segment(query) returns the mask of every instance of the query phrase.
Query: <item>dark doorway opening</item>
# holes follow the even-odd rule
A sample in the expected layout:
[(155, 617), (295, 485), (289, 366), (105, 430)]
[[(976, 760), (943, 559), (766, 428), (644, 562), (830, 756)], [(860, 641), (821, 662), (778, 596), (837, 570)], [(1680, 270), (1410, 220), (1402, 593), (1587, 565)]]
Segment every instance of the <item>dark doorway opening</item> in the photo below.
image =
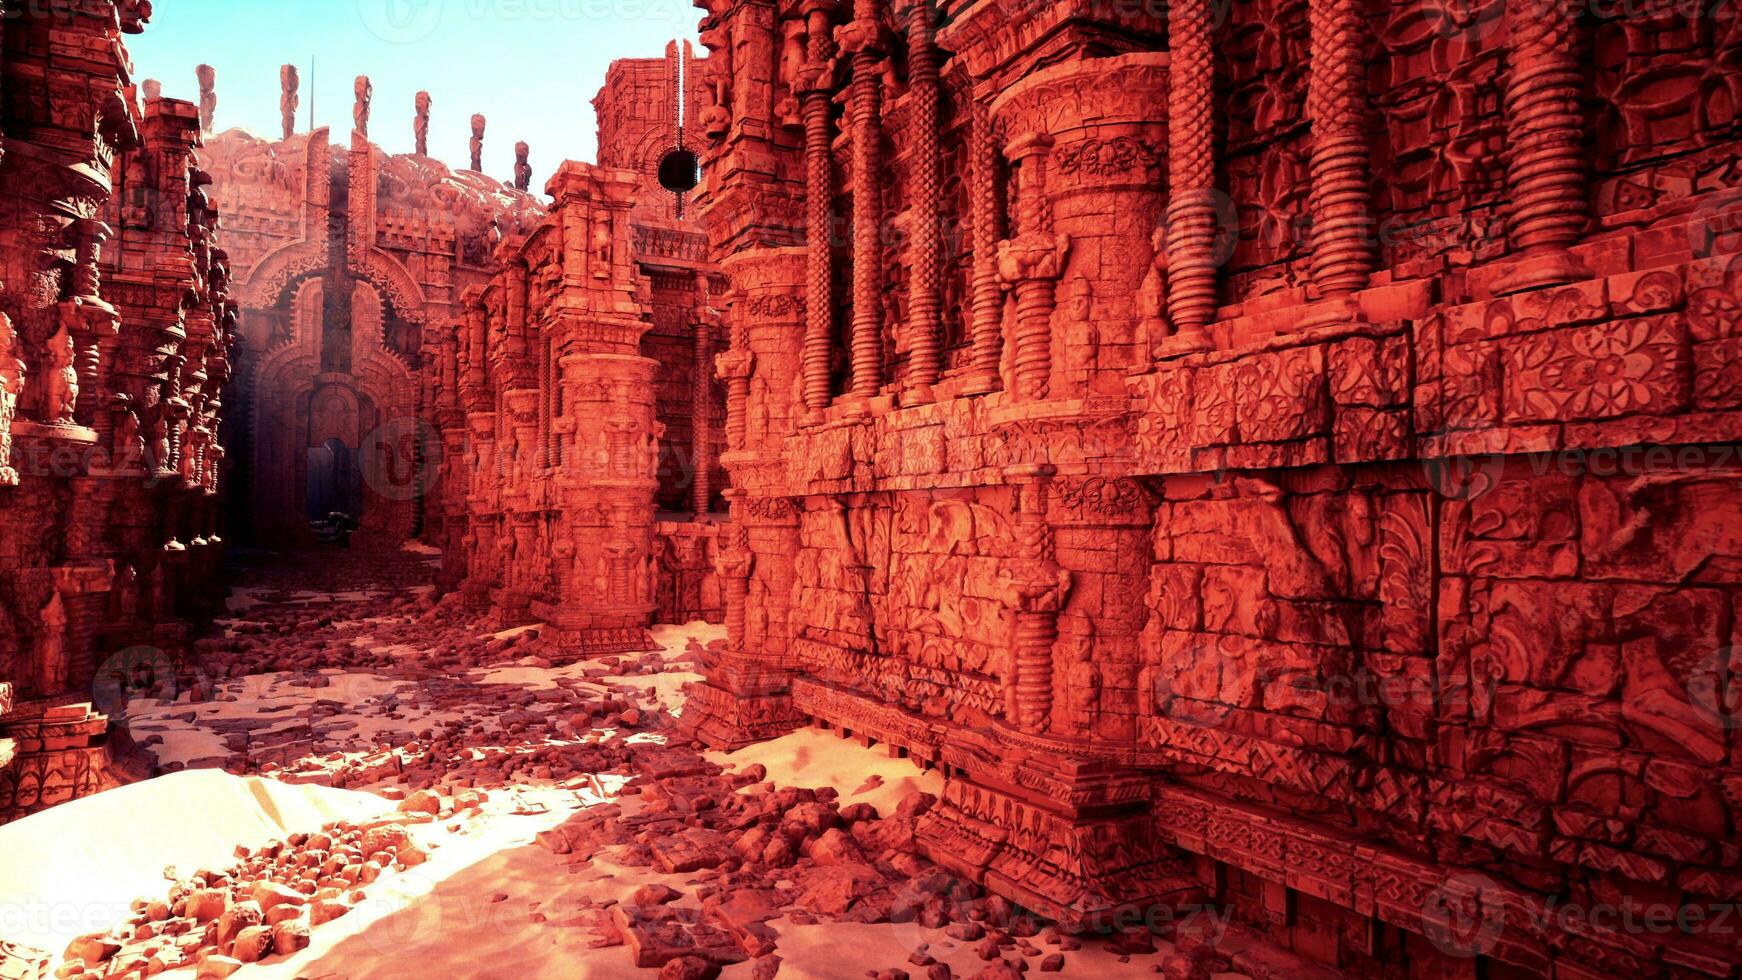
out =
[(309, 449), (306, 504), (306, 517), (311, 521), (324, 521), (337, 512), (356, 519), (361, 516), (361, 482), (356, 451), (346, 446), (342, 440), (334, 437), (319, 446)]

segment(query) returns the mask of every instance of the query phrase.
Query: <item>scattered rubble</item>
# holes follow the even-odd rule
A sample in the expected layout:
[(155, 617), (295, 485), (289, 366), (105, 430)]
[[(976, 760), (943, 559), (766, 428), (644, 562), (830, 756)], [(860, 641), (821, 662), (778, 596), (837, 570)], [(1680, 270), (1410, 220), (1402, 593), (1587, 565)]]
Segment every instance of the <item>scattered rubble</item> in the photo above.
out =
[[(537, 815), (562, 798), (573, 810), (535, 834), (555, 876), (606, 863), (628, 869), (618, 897), (516, 909), (510, 916), (530, 926), (573, 930), (586, 950), (621, 951), (623, 962), (668, 977), (711, 977), (741, 964), (751, 977), (776, 977), (794, 947), (818, 941), (808, 930), (868, 925), (888, 929), (900, 941), (901, 962), (867, 963), (850, 974), (876, 978), (1009, 977), (1026, 972), (1071, 974), (1074, 955), (1117, 953), (1131, 971), (1196, 977), (1231, 965), (1200, 940), (1189, 954), (1146, 933), (1083, 944), (928, 860), (914, 847), (915, 826), (937, 800), (927, 791), (897, 795), (882, 775), (856, 775), (839, 786), (785, 785), (761, 763), (721, 763), (687, 740), (674, 720), (681, 705), (660, 695), (712, 653), (693, 638), (673, 638), (664, 649), (553, 666), (543, 655), (537, 627), (502, 631), (454, 613), (434, 621), (418, 575), (404, 568), (381, 578), (331, 569), (319, 589), (262, 583), (238, 591), (247, 620), (227, 621), (224, 636), (202, 643), (193, 691), (173, 704), (136, 703), (129, 715), (136, 739), (173, 720), (184, 731), (222, 736), (225, 769), (373, 791), (394, 802), (394, 811), (375, 821), (337, 823), (237, 850), (234, 866), (175, 877), (167, 895), (140, 899), (124, 926), (74, 941), (61, 957), (56, 976), (147, 975), (184, 966), (213, 977), (306, 949), (321, 927), (352, 912), (387, 878), (432, 859), (414, 827), (439, 822), (457, 834), (496, 814)], [(509, 892), (496, 891), (485, 901), (508, 909)]]

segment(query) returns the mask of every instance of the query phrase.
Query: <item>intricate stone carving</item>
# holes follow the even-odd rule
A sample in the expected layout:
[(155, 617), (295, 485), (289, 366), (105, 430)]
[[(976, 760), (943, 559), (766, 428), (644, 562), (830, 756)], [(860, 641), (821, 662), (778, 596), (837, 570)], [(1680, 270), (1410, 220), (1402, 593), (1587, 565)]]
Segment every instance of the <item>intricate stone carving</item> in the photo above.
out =
[(288, 142), (296, 131), (296, 117), (300, 104), (299, 88), (300, 84), (300, 74), (296, 65), (282, 65), (280, 72), (281, 91), (280, 108), (282, 139)]
[(196, 79), (199, 90), (199, 116), (201, 132), (214, 133), (214, 117), (217, 100), (215, 92), (215, 70), (211, 65), (201, 64), (196, 67)]
[(373, 97), (373, 86), (368, 76), (358, 75), (354, 83), (353, 127), (357, 134), (366, 138), (368, 134), (368, 127)]
[(414, 152), (420, 156), (428, 156), (428, 138), (432, 100), (428, 91), (419, 91), (415, 98), (415, 108), (413, 125), (415, 146)]

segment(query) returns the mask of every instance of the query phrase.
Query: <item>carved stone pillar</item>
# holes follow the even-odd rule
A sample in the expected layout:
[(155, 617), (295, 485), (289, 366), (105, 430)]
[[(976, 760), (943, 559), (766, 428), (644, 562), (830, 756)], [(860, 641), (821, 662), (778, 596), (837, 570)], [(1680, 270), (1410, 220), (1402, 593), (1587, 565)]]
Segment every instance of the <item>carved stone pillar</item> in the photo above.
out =
[(719, 376), (726, 381), (727, 416), (726, 425), (727, 449), (732, 452), (745, 451), (747, 434), (747, 410), (751, 375), (754, 363), (754, 355), (747, 350), (736, 348), (716, 356), (716, 365)]
[(496, 529), (500, 521), (494, 498), (500, 482), (495, 453), (496, 416), (493, 411), (470, 412), (467, 417), (472, 446), (469, 485), (474, 489), (468, 498), (468, 556), (465, 581), (460, 586), (468, 605), (475, 608), (487, 605), (489, 593), (499, 582), (499, 565), (496, 548)]
[(782, 734), (803, 722), (790, 700), (791, 556), (798, 553), (798, 517), (791, 500), (777, 491), (788, 466), (784, 448), (805, 412), (800, 381), (807, 306), (799, 302), (808, 270), (804, 248), (763, 248), (740, 251), (721, 263), (733, 286), (731, 349), (715, 357), (721, 378), (726, 379), (728, 448), (721, 461), (732, 475), (731, 524), (721, 530), (715, 562), (724, 597), (729, 651), (693, 697), (685, 718), (702, 740), (714, 746), (736, 746)]
[(753, 570), (755, 557), (749, 548), (748, 531), (742, 523), (736, 521), (725, 529), (719, 540), (715, 556), (715, 570), (721, 582), (724, 595), (725, 619), (729, 651), (742, 654), (746, 648), (746, 607), (750, 576)]
[(833, 194), (830, 115), (832, 111), (830, 64), (836, 51), (830, 25), (836, 5), (833, 0), (809, 0), (802, 9), (808, 21), (806, 63), (800, 77), (804, 139), (806, 222), (806, 323), (803, 356), (804, 401), (808, 413), (818, 416), (829, 405), (833, 323), (833, 265), (831, 243), (833, 228)]
[(20, 397), (25, 388), (27, 368), (23, 359), (20, 340), (9, 316), (0, 312), (0, 486), (17, 486), (20, 479), (19, 471), (12, 465), (13, 424), (17, 417)]
[(573, 439), (551, 484), (552, 536), (564, 545), (551, 571), (553, 595), (532, 603), (531, 612), (551, 625), (545, 643), (562, 659), (649, 648), (648, 628), (656, 605), (647, 563), (652, 562), (659, 440), (664, 428), (657, 422), (655, 381), (659, 364), (641, 354), (640, 340), (648, 327), (635, 301), (637, 265), (627, 260), (630, 231), (628, 216), (638, 182), (630, 172), (569, 162), (549, 182), (562, 232), (559, 282), (544, 309), (546, 334), (558, 356), (561, 412), (552, 427)]
[(113, 307), (102, 298), (100, 267), (102, 246), (114, 233), (102, 220), (84, 219), (75, 222), (72, 230), (75, 240), (75, 262), (72, 278), (72, 298), (62, 304), (63, 322), (71, 333), (74, 347), (74, 367), (79, 391), (89, 394), (77, 402), (73, 413), (79, 425), (94, 428), (103, 408), (100, 392), (104, 389), (102, 347), (119, 333), (120, 319)]
[(1017, 730), (1034, 736), (1045, 732), (1050, 724), (1053, 696), (1053, 649), (1058, 639), (1058, 618), (1072, 586), (1071, 574), (1056, 562), (1053, 534), (1047, 523), (1047, 481), (1053, 474), (1050, 466), (1029, 466), (1010, 474), (1017, 487), (1016, 533), (1020, 557), (1011, 575), (1006, 601), (1016, 615), (1016, 628), (1012, 643), (1012, 672), (1006, 683), (1006, 721)]
[(465, 369), (460, 379), (462, 406), (467, 413), (483, 412), (494, 403), (494, 398), (488, 389), (489, 381), (486, 348), (487, 316), (481, 301), (481, 288), (473, 287), (467, 291), (464, 301), (465, 305), (464, 331), (461, 341), (465, 350)]
[(909, 248), (909, 303), (907, 328), (910, 340), (907, 386), (901, 398), (905, 404), (922, 404), (935, 400), (931, 389), (942, 372), (943, 344), (941, 316), (943, 265), (940, 219), (941, 175), (939, 54), (934, 42), (934, 0), (910, 0), (907, 10), (908, 71), (908, 96), (910, 103)]
[(1309, 0), (1310, 68), (1306, 105), (1312, 133), (1311, 182), (1308, 204), (1312, 221), (1312, 273), (1321, 298), (1328, 301), (1329, 309), (1309, 322), (1357, 319), (1352, 296), (1367, 286), (1377, 260), (1371, 202), (1365, 58), (1367, 31), (1363, 8), (1354, 0)]
[(1215, 246), (1218, 227), (1214, 191), (1213, 107), (1214, 65), (1210, 43), (1210, 6), (1207, 0), (1178, 0), (1167, 7), (1171, 57), (1169, 101), (1169, 192), (1167, 244), (1169, 281), (1168, 310), (1175, 334), (1158, 346), (1158, 357), (1209, 347), (1210, 343), (1206, 329), (1215, 316), (1217, 301)]
[(854, 20), (837, 29), (837, 40), (843, 52), (851, 55), (852, 85), (850, 112), (852, 142), (853, 228), (852, 334), (851, 339), (852, 397), (867, 401), (879, 396), (883, 382), (883, 312), (882, 155), (881, 150), (882, 76), (879, 66), (885, 44), (879, 0), (854, 0)]
[[(1162, 152), (1166, 136), (1168, 57), (1165, 53), (1143, 52), (1119, 56), (1071, 61), (1034, 71), (1004, 89), (989, 107), (998, 128), (1020, 136), (1012, 151), (1024, 155), (1016, 174), (1017, 242), (1044, 256), (1068, 240), (1072, 248), (1068, 270), (1062, 263), (1049, 274), (1057, 286), (1049, 329), (1042, 332), (1038, 310), (1026, 316), (1028, 305), (1048, 301), (1047, 288), (1015, 284), (1018, 302), (1017, 333), (1032, 342), (1017, 358), (1018, 376), (1026, 365), (1036, 376), (1019, 384), (1041, 384), (1039, 356), (1045, 359), (1045, 396), (1056, 401), (1099, 395), (1123, 397), (1126, 376), (1150, 366), (1139, 324), (1160, 311), (1141, 287), (1149, 266), (1138, 260), (1163, 218)], [(1013, 247), (1006, 257), (1020, 264), (1034, 260)]]
[(1013, 138), (1004, 153), (1017, 169), (1016, 188), (1017, 235), (999, 244), (998, 259), (1000, 280), (1016, 294), (1016, 321), (1012, 346), (1012, 376), (1015, 398), (1026, 402), (1048, 398), (1052, 363), (1051, 317), (1056, 307), (1056, 286), (1070, 248), (1069, 237), (1051, 232), (1046, 196), (1045, 174), (1052, 137), (1044, 133), (1026, 133)]
[(1508, 168), (1511, 246), (1520, 254), (1519, 264), (1495, 284), (1497, 292), (1513, 292), (1587, 278), (1591, 274), (1570, 252), (1590, 223), (1590, 208), (1586, 193), (1587, 169), (1581, 144), (1584, 127), (1582, 106), (1583, 78), (1577, 47), (1579, 36), (1574, 7), (1559, 0), (1518, 0), (1507, 5), (1505, 17), (1510, 67), (1504, 98), (1510, 153)]
[(969, 135), (971, 229), (974, 257), (972, 277), (971, 361), (972, 371), (963, 389), (971, 395), (996, 390), (1000, 383), (999, 366), (1003, 353), (1002, 289), (998, 279), (997, 246), (1004, 234), (1003, 215), (998, 192), (998, 162), (999, 150), (989, 109), (976, 98), (968, 108), (971, 115)]
[(710, 307), (707, 273), (699, 273), (696, 278), (696, 313), (693, 326), (694, 336), (692, 378), (692, 454), (693, 460), (692, 507), (698, 518), (710, 513), (712, 492), (713, 432), (711, 423), (714, 319)]

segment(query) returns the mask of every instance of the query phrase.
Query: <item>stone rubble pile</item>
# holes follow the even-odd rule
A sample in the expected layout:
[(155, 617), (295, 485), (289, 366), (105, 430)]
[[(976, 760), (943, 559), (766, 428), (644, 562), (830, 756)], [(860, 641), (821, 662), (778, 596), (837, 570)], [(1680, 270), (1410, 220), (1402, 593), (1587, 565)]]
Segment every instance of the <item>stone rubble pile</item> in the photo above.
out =
[[(749, 962), (752, 976), (765, 980), (781, 972), (783, 932), (833, 922), (894, 928), (905, 961), (855, 965), (875, 980), (1006, 977), (1063, 971), (1085, 946), (1110, 950), (1129, 970), (1191, 980), (1232, 972), (1257, 977), (1314, 976), (1305, 965), (1236, 929), (1207, 936), (1181, 927), (1161, 949), (1148, 928), (1078, 939), (921, 855), (914, 836), (937, 798), (917, 791), (887, 810), (841, 800), (848, 787), (780, 785), (760, 763), (732, 769), (710, 761), (657, 697), (651, 680), (664, 671), (696, 669), (720, 654), (695, 641), (674, 657), (659, 651), (602, 656), (554, 670), (541, 658), (537, 627), (496, 633), (459, 615), (434, 621), (416, 578), (371, 577), (366, 568), (317, 579), (318, 593), (284, 584), (257, 590), (223, 637), (201, 643), (199, 669), (217, 699), (235, 698), (255, 672), (281, 673), (332, 698), (313, 702), (303, 742), (283, 743), (284, 757), (266, 758), (248, 731), (228, 767), (280, 779), (370, 790), (399, 803), (393, 817), (367, 823), (340, 823), (239, 852), (236, 866), (174, 878), (167, 898), (139, 900), (123, 927), (71, 943), (55, 976), (145, 976), (187, 965), (204, 978), (307, 946), (309, 929), (348, 912), (384, 875), (428, 860), (406, 828), (440, 819), (465, 832), (503, 812), (534, 815), (553, 805), (521, 794), (533, 788), (571, 790), (574, 815), (536, 835), (559, 876), (607, 865), (628, 869), (623, 900), (591, 897), (529, 911), (530, 922), (577, 932), (590, 949), (625, 947), (626, 961), (666, 978), (711, 978), (726, 966)], [(385, 719), (404, 723), (361, 748), (327, 749), (352, 726)], [(405, 682), (358, 699), (342, 680), (358, 674)], [(513, 682), (490, 682), (485, 670), (528, 671)], [(253, 724), (242, 716), (199, 722), (213, 726)], [(849, 796), (878, 789), (883, 781), (872, 775)], [(485, 812), (491, 790), (513, 797)]]
[(221, 869), (203, 869), (184, 877), (166, 868), (172, 884), (164, 898), (134, 900), (130, 918), (108, 931), (79, 937), (71, 942), (54, 974), (62, 980), (75, 977), (143, 977), (185, 967), (194, 967), (198, 978), (223, 977), (271, 955), (294, 953), (308, 945), (310, 929), (344, 916), (367, 897), (369, 888), (385, 875), (420, 865), (430, 859), (427, 848), (413, 841), (407, 827), (482, 801), (454, 800), (451, 805), (429, 793), (407, 799), (397, 814), (365, 822), (339, 821), (326, 824), (317, 833), (297, 833), (252, 848), (238, 845), (235, 864)]
[[(796, 926), (828, 922), (906, 924), (944, 931), (950, 941), (971, 947), (985, 966), (973, 976), (989, 980), (1033, 969), (1058, 973), (1082, 943), (1028, 912), (927, 860), (914, 848), (915, 825), (937, 800), (929, 793), (912, 794), (887, 816), (865, 802), (840, 806), (838, 789), (776, 786), (758, 764), (739, 772), (724, 771), (686, 746), (631, 746), (628, 759), (635, 776), (620, 790), (620, 798), (637, 802), (631, 813), (620, 802), (583, 810), (538, 840), (571, 865), (585, 866), (607, 848), (614, 862), (663, 874), (690, 874), (698, 909), (673, 904), (687, 896), (665, 885), (642, 887), (626, 903), (605, 903), (584, 918), (593, 946), (628, 945), (636, 966), (661, 969), (661, 978), (711, 978), (723, 967), (754, 959), (756, 977), (776, 976), (780, 965), (778, 919)], [(1202, 980), (1231, 968), (1229, 958), (1210, 945), (1183, 937), (1175, 952), (1143, 968), (1184, 980)], [(881, 980), (918, 976), (942, 980), (961, 975), (935, 958), (914, 930), (913, 954), (905, 965), (865, 974)], [(1110, 947), (1125, 962), (1156, 951), (1155, 936), (1141, 929), (1109, 936)]]

